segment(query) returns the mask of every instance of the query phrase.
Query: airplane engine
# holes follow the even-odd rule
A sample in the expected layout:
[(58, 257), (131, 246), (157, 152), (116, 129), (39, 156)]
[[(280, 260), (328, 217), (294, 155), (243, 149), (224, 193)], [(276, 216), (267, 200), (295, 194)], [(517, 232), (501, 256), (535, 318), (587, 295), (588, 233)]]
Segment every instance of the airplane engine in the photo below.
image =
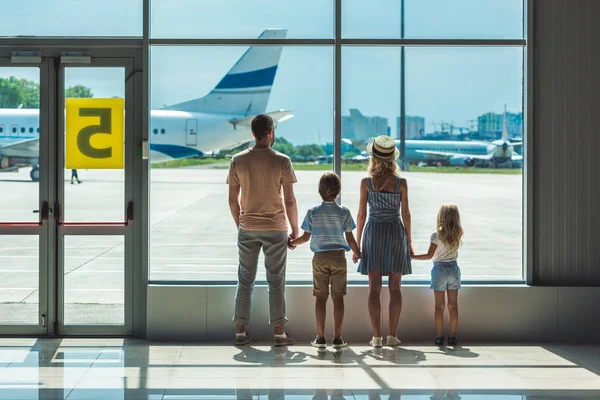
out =
[(475, 166), (476, 162), (476, 160), (472, 158), (468, 157), (458, 156), (454, 156), (449, 159), (449, 164), (452, 166), (471, 167)]

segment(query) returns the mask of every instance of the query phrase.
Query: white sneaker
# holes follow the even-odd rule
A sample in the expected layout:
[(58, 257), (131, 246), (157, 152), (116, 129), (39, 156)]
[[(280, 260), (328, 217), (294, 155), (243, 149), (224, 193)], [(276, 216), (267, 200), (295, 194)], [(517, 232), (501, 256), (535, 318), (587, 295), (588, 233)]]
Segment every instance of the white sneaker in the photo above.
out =
[(391, 347), (398, 346), (402, 343), (396, 336), (388, 335), (386, 341), (386, 345)]
[(383, 345), (383, 341), (382, 337), (373, 337), (371, 341), (369, 343), (370, 346), (377, 348), (381, 348)]

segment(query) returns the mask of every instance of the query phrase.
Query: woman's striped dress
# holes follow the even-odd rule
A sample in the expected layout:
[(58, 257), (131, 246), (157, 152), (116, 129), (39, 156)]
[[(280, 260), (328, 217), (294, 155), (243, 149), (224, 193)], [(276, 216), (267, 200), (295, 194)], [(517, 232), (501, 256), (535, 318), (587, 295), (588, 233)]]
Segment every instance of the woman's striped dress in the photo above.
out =
[(405, 228), (402, 221), (400, 212), (401, 208), (400, 178), (398, 178), (394, 193), (378, 192), (374, 191), (371, 178), (367, 178), (368, 194), (369, 216), (362, 235), (361, 258), (357, 271), (365, 275), (371, 272), (379, 272), (386, 276), (392, 273), (411, 274), (412, 270), (409, 247)]

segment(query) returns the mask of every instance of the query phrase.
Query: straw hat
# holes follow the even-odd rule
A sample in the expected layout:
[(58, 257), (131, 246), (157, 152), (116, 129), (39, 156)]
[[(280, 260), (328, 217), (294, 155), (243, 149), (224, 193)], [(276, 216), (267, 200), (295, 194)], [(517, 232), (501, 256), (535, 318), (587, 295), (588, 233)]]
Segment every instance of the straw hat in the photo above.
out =
[(374, 158), (378, 159), (382, 161), (390, 161), (397, 160), (399, 156), (399, 151), (396, 146), (395, 141), (392, 137), (383, 135), (377, 137), (373, 140), (367, 145), (367, 152)]

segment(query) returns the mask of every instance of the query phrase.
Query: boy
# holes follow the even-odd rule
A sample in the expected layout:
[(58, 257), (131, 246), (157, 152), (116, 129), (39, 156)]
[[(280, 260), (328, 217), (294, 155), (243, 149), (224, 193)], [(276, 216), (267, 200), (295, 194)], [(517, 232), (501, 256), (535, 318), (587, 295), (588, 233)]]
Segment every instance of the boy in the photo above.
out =
[(329, 287), (331, 284), (331, 293), (334, 305), (334, 338), (332, 344), (333, 348), (344, 348), (346, 344), (342, 337), (342, 328), (344, 313), (344, 304), (343, 297), (346, 293), (347, 279), (347, 270), (345, 252), (352, 250), (356, 258), (360, 259), (360, 252), (352, 232), (356, 227), (350, 212), (347, 208), (339, 206), (335, 201), (341, 193), (341, 180), (335, 173), (327, 172), (321, 178), (319, 182), (319, 192), (324, 202), (320, 205), (309, 209), (301, 227), (304, 231), (303, 235), (297, 239), (291, 240), (289, 244), (291, 248), (307, 242), (311, 240), (310, 248), (314, 252), (313, 265), (313, 294), (316, 298), (315, 308), (317, 328), (317, 335), (310, 345), (319, 348), (325, 348), (327, 344), (325, 337), (326, 304), (329, 293)]

